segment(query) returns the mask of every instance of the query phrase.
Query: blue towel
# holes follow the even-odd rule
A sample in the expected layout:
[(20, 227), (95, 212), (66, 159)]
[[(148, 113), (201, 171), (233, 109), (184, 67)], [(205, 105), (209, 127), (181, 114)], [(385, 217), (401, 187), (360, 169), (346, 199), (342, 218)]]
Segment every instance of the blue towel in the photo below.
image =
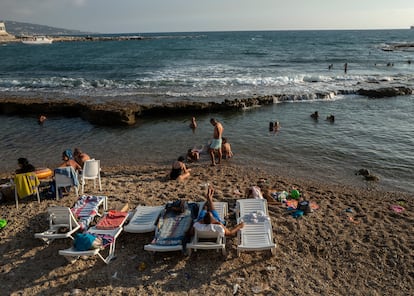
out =
[(54, 171), (55, 175), (56, 173), (67, 176), (68, 177), (72, 179), (75, 186), (79, 186), (79, 182), (77, 174), (73, 168), (74, 167), (69, 166), (67, 167), (60, 167), (55, 169)]

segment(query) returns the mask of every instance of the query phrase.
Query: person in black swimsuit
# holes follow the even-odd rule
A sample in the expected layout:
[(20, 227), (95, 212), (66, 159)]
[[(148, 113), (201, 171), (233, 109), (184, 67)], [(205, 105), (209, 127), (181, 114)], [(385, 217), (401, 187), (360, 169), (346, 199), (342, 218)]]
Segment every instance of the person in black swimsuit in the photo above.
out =
[(182, 181), (186, 179), (190, 176), (190, 173), (191, 169), (188, 169), (183, 162), (185, 157), (181, 156), (172, 164), (172, 168), (170, 174), (170, 179), (175, 180)]

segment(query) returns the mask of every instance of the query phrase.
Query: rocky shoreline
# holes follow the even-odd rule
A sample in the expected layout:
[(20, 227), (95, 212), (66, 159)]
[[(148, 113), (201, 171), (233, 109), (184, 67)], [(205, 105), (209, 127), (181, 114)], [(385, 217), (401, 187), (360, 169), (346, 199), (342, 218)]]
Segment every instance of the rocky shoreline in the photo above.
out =
[[(82, 102), (72, 99), (66, 99), (57, 101), (53, 101), (43, 98), (32, 98), (6, 97), (0, 98), (0, 114), (10, 116), (38, 116), (43, 113), (52, 116), (79, 117), (93, 124), (107, 126), (125, 126), (134, 125), (137, 121), (137, 119), (149, 116), (161, 116), (173, 114), (198, 114), (212, 112), (235, 111), (244, 110), (252, 107), (259, 106), (268, 105), (280, 102), (291, 101), (301, 99), (295, 96), (283, 95), (268, 95), (242, 99), (228, 100), (221, 102), (192, 102), (182, 101), (178, 102), (145, 104), (110, 101), (98, 104), (94, 103)], [(409, 95), (413, 94), (413, 89), (401, 86), (402, 87), (386, 87), (371, 89), (360, 89), (356, 91), (341, 91), (325, 93), (314, 93), (315, 99), (329, 99), (336, 95), (359, 95), (366, 96), (370, 98), (382, 98)]]

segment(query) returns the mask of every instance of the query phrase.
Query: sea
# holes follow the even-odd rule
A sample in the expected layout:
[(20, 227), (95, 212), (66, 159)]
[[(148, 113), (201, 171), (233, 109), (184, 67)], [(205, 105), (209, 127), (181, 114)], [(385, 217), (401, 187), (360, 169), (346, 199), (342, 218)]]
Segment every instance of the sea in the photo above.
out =
[[(213, 116), (224, 125), (224, 133), (233, 148), (234, 157), (223, 162), (267, 170), (275, 175), (309, 179), (330, 184), (361, 187), (372, 187), (382, 190), (414, 193), (414, 95), (374, 99), (358, 95), (356, 90), (400, 86), (414, 88), (414, 46), (404, 46), (414, 43), (414, 30), (275, 31), (209, 32), (129, 34), (133, 37), (142, 36), (141, 40), (70, 42), (55, 42), (50, 45), (32, 46), (19, 43), (0, 44), (0, 98), (41, 98), (52, 101), (73, 100), (98, 104), (115, 101), (142, 104), (152, 104), (182, 102), (217, 102), (266, 96), (275, 96), (274, 104), (234, 111), (185, 115), (176, 114), (160, 117), (140, 118), (135, 126), (125, 127), (97, 126), (79, 118), (50, 116), (43, 125), (38, 125), (35, 117), (0, 116), (0, 171), (13, 172), (17, 166), (17, 158), (26, 157), (37, 167), (56, 167), (60, 162), (63, 149), (78, 147), (100, 161), (102, 166), (131, 165), (170, 165), (179, 155), (185, 155), (189, 148), (206, 146), (212, 137), (213, 129), (209, 121)], [(354, 172), (364, 167), (379, 178), (379, 182), (367, 182)], [(269, 122), (279, 121), (281, 127), (277, 132), (269, 131)], [(198, 127), (194, 130), (189, 128), (191, 116), (196, 116)], [(210, 162), (207, 154), (202, 154), (200, 162), (208, 166)], [(316, 121), (309, 116), (317, 110), (321, 117)], [(324, 120), (330, 115), (336, 116), (334, 123)]]

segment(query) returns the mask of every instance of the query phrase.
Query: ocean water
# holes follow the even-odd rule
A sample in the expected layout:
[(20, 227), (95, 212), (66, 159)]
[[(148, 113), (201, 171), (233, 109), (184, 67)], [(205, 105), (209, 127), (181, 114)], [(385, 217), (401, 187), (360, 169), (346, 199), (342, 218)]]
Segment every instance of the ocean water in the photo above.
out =
[[(78, 118), (49, 117), (44, 126), (38, 126), (35, 118), (6, 117), (0, 115), (0, 155), (0, 168), (4, 171), (15, 169), (17, 157), (28, 157), (35, 165), (52, 167), (60, 162), (60, 154), (64, 149), (78, 146), (96, 158), (100, 158), (103, 165), (156, 163), (168, 164), (192, 146), (206, 144), (212, 136), (212, 126), (208, 123), (211, 116), (222, 122), (235, 154), (231, 162), (267, 168), (275, 173), (321, 180), (338, 184), (366, 186), (361, 177), (354, 174), (357, 169), (368, 168), (381, 179), (376, 186), (388, 190), (414, 192), (413, 177), (414, 173), (413, 130), (414, 95), (380, 99), (370, 99), (354, 94), (360, 88), (376, 88), (386, 86), (406, 86), (414, 89), (414, 47), (393, 51), (395, 44), (414, 43), (414, 30), (373, 31), (323, 31), (207, 32), (142, 35), (149, 39), (134, 41), (77, 42), (58, 43), (45, 46), (29, 46), (21, 44), (7, 44), (0, 47), (0, 97), (45, 98), (51, 100), (72, 99), (97, 103), (114, 100), (144, 104), (179, 101), (222, 101), (226, 99), (249, 98), (261, 95), (284, 95), (285, 101), (243, 111), (208, 114), (195, 114), (199, 125), (194, 134), (188, 126), (189, 118), (172, 114), (168, 117), (142, 119), (133, 127), (114, 128), (94, 126)], [(281, 122), (281, 128), (276, 134), (268, 131), (269, 121)], [(309, 116), (317, 109), (321, 117), (316, 123)], [(324, 120), (328, 114), (335, 114), (335, 124)], [(316, 99), (318, 93), (330, 93), (325, 99)], [(201, 161), (208, 165), (209, 161), (206, 154)], [(344, 72), (344, 63), (348, 63), (348, 72)]]

